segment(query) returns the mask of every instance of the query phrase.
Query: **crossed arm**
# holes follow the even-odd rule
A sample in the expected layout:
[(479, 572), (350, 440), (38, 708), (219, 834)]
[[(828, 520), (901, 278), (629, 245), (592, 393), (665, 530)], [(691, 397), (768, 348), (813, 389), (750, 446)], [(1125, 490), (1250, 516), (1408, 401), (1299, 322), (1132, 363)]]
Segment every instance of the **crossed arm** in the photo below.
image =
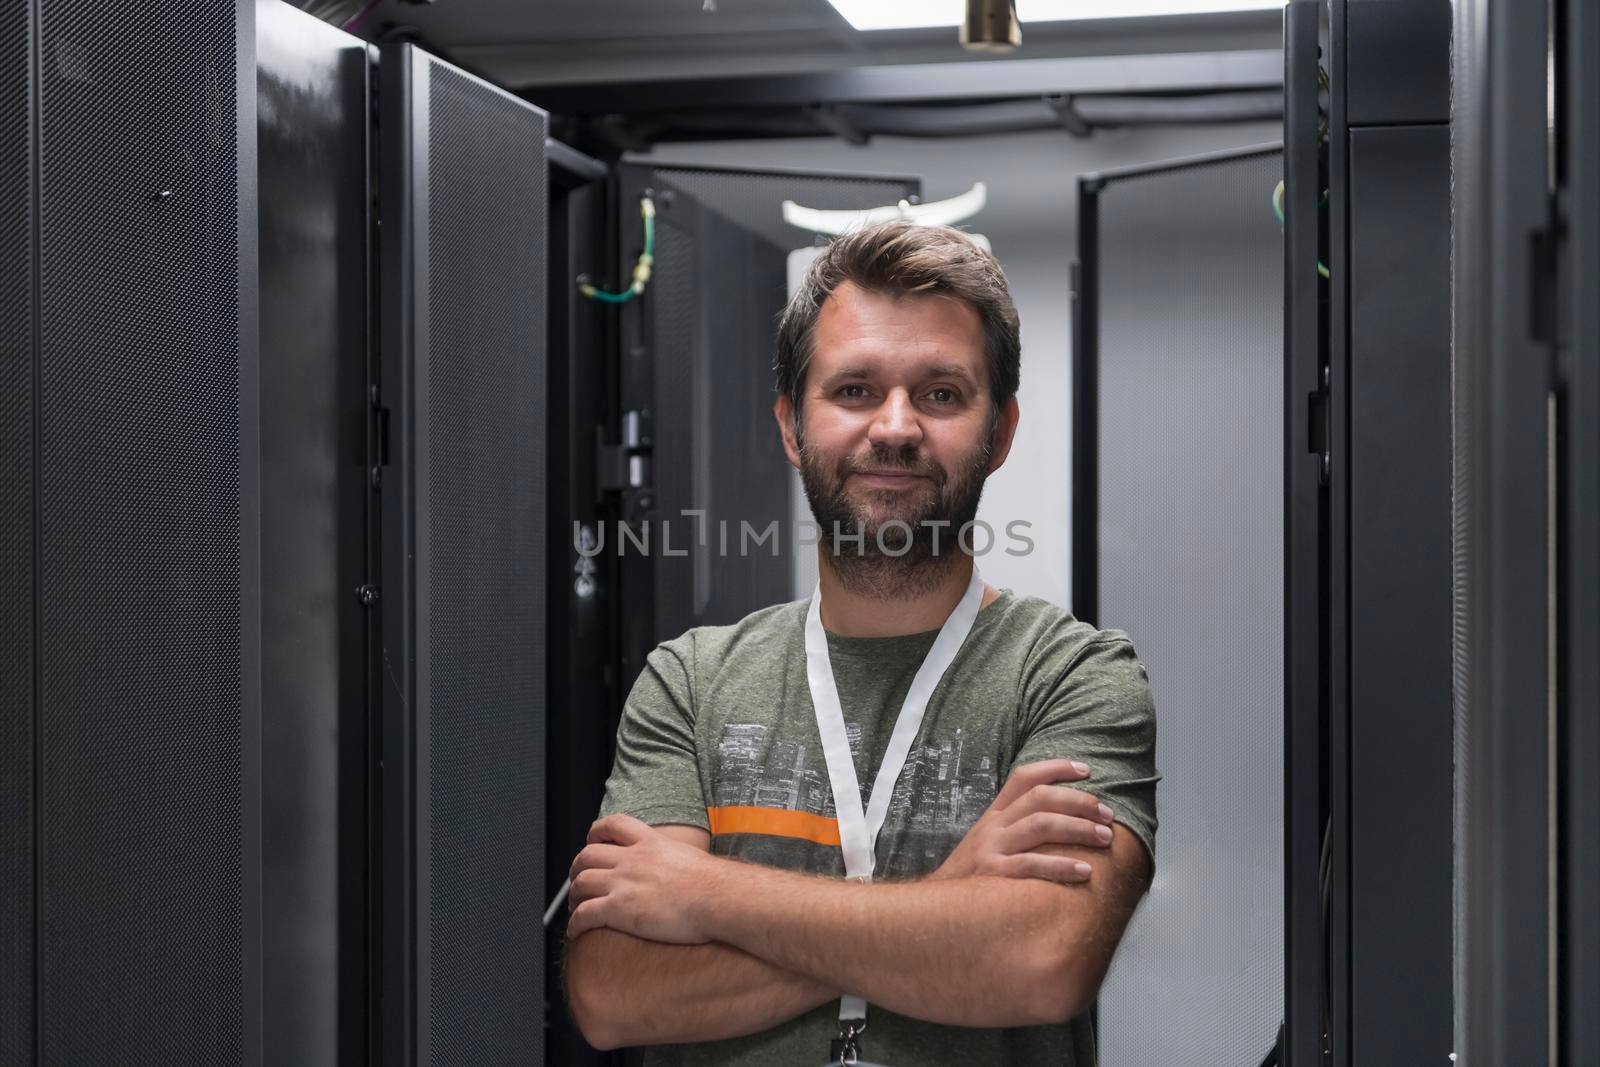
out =
[(759, 1032), (849, 992), (901, 1014), (952, 1025), (1005, 1026), (1065, 1021), (1092, 1001), (1118, 940), (1150, 876), (1144, 847), (1089, 794), (1049, 784), (1084, 777), (1066, 761), (1043, 761), (1020, 768), (940, 870), (923, 881), (864, 885), (766, 868), (710, 856), (705, 832), (691, 827), (652, 828), (621, 815), (597, 823), (575, 870), (567, 963), (568, 1000), (587, 1039), (598, 1047), (708, 1040)]

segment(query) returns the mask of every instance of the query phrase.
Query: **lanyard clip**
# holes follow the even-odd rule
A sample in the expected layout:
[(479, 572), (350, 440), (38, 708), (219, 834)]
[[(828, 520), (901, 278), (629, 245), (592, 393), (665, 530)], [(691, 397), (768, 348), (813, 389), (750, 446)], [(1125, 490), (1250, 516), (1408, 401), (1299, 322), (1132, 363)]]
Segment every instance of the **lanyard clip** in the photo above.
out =
[(840, 1037), (830, 1043), (830, 1063), (855, 1064), (859, 1062), (860, 1050), (860, 1036), (866, 1027), (866, 1019), (841, 1019), (839, 1026)]

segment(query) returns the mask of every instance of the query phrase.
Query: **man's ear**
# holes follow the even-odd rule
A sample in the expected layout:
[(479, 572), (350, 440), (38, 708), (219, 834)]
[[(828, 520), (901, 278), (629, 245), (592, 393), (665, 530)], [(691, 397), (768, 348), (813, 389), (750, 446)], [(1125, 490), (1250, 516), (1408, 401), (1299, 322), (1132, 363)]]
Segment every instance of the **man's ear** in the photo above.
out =
[(993, 436), (993, 449), (986, 473), (991, 474), (1003, 464), (1013, 443), (1016, 430), (1020, 417), (1020, 407), (1014, 395), (1002, 408), (996, 423)]
[(793, 406), (789, 395), (785, 393), (779, 395), (774, 402), (773, 413), (779, 429), (785, 453), (791, 465), (798, 469), (800, 465), (799, 448), (797, 440)]

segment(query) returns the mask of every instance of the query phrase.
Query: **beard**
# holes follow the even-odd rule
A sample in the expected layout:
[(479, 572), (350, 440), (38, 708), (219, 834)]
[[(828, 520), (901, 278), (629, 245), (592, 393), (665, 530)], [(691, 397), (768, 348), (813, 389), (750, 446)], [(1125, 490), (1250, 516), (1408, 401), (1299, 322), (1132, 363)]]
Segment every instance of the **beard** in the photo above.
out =
[[(915, 445), (899, 449), (876, 445), (860, 455), (834, 457), (808, 447), (796, 428), (802, 484), (820, 531), (827, 563), (851, 592), (880, 599), (909, 599), (935, 589), (964, 555), (957, 535), (975, 518), (993, 450), (993, 417), (981, 442), (949, 472), (933, 461), (918, 455)], [(845, 486), (850, 475), (870, 470), (903, 472), (927, 479), (902, 489)]]

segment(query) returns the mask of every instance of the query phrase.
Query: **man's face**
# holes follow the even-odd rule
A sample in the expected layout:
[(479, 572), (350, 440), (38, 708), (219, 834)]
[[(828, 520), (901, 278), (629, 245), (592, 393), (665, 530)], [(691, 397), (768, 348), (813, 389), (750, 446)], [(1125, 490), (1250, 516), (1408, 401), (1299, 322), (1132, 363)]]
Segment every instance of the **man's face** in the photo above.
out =
[[(827, 540), (836, 521), (843, 532), (865, 531), (865, 552), (873, 554), (882, 525), (897, 518), (912, 528), (915, 545), (926, 549), (933, 536), (932, 520), (951, 523), (937, 534), (939, 555), (953, 555), (958, 528), (974, 517), (986, 477), (1005, 460), (1018, 417), (1014, 399), (993, 421), (982, 328), (978, 313), (966, 302), (941, 296), (889, 296), (844, 283), (829, 296), (819, 314), (797, 431), (788, 433), (789, 399), (781, 396), (775, 408), (791, 462), (799, 468), (809, 502)], [(905, 533), (892, 526), (883, 535), (884, 545), (898, 553)], [(853, 542), (838, 551), (854, 554)]]

